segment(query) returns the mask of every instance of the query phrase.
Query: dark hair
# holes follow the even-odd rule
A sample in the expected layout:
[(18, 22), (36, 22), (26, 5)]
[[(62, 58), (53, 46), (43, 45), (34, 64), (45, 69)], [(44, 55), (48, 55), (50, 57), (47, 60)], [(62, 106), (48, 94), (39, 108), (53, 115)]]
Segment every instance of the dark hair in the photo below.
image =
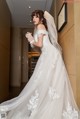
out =
[(40, 17), (39, 18), (42, 22), (46, 28), (47, 30), (47, 26), (46, 19), (44, 17), (44, 12), (41, 10), (37, 10), (33, 11), (31, 15), (32, 19), (33, 19), (34, 16)]

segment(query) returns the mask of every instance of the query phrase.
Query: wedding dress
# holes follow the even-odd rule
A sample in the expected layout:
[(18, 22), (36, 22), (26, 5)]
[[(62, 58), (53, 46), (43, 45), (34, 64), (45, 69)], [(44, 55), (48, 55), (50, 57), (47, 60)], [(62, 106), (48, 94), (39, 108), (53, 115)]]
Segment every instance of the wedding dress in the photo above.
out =
[(36, 43), (37, 42), (38, 36), (41, 34), (45, 34), (43, 38), (43, 45), (41, 49), (41, 53), (42, 52), (37, 62), (34, 72), (29, 81), (20, 94), (16, 97), (8, 101), (4, 102), (0, 105), (0, 113), (1, 119), (80, 119), (79, 109), (78, 108), (75, 101), (69, 79), (62, 57), (60, 50), (53, 45), (51, 43), (49, 39), (49, 35), (48, 31), (44, 30), (38, 30), (34, 33), (34, 38)]

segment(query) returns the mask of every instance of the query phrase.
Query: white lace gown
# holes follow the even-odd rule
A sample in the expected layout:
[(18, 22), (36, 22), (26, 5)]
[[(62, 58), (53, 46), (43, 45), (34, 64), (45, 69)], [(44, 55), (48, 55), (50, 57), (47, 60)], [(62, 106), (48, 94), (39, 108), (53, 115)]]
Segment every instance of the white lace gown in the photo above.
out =
[(45, 35), (43, 39), (43, 45), (41, 49), (42, 51), (41, 55), (39, 58), (35, 68), (34, 72), (29, 81), (25, 87), (22, 91), (17, 97), (10, 100), (2, 103), (0, 106), (0, 113), (1, 119), (80, 119), (79, 112), (78, 108), (75, 102), (72, 90), (70, 84), (66, 69), (60, 52), (51, 44), (49, 40), (48, 33), (46, 30), (39, 30), (35, 32), (34, 38), (37, 43), (37, 38), (41, 33)]

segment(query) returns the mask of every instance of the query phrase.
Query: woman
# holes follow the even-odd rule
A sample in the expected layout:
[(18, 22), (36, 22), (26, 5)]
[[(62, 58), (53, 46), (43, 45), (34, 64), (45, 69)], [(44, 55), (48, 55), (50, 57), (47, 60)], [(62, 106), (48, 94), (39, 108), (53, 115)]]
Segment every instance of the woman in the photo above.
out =
[(19, 95), (19, 96), (11, 100), (5, 102), (0, 105), (0, 107), (1, 119), (26, 119), (80, 119), (80, 116), (79, 111), (74, 99), (73, 94), (69, 80), (67, 73), (61, 54), (61, 49), (57, 41), (57, 33), (53, 17), (46, 11), (44, 12), (40, 10), (35, 10), (32, 14), (32, 20), (34, 24), (35, 28), (34, 29), (34, 38), (31, 33), (27, 32), (26, 37), (31, 45), (32, 46), (36, 46), (40, 47), (42, 53), (41, 54), (37, 63), (33, 74), (30, 79), (28, 83), (23, 90)]

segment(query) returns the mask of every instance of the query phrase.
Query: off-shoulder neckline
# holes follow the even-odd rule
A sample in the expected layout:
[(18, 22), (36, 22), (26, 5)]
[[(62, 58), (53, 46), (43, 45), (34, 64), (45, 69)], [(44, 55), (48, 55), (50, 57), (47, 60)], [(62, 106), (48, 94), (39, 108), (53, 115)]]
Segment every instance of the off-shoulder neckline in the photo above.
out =
[(48, 33), (49, 32), (45, 29), (39, 29), (35, 31), (38, 31), (36, 32), (43, 31)]

